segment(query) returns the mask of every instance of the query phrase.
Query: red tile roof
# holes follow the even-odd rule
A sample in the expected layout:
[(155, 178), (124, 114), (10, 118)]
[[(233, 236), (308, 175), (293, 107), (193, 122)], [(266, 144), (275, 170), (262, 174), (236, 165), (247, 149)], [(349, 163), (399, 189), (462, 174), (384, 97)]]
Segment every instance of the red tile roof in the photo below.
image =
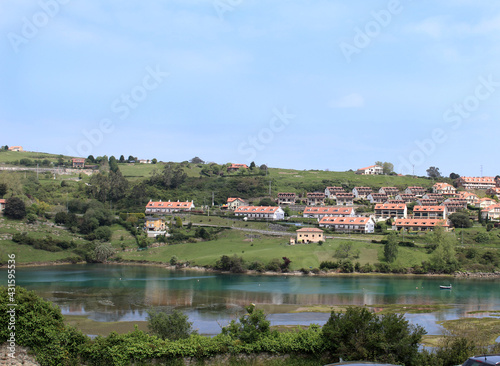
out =
[(384, 209), (385, 210), (389, 209), (393, 210), (395, 209), (399, 210), (403, 210), (406, 208), (406, 204), (376, 204), (375, 206), (375, 210), (380, 210)]
[(310, 232), (323, 233), (323, 230), (316, 228), (303, 228), (295, 231), (298, 232)]
[(444, 212), (445, 206), (414, 206), (413, 211), (414, 212)]
[(169, 202), (162, 201), (164, 202), (160, 201), (154, 202), (155, 201), (150, 201), (146, 206), (146, 208), (189, 208), (193, 206), (193, 202), (185, 201), (187, 202), (182, 202), (176, 201), (178, 202), (173, 202), (167, 201)]
[(227, 168), (230, 169), (234, 169), (245, 168), (245, 169), (249, 167), (245, 164), (233, 164), (235, 163), (231, 164), (232, 165)]
[(239, 206), (235, 211), (235, 213), (274, 213), (281, 207), (277, 206)]
[(321, 207), (315, 206), (309, 206), (304, 209), (303, 213), (306, 214), (322, 214), (326, 215), (330, 214), (345, 214), (349, 215), (350, 214), (354, 211), (354, 207), (348, 207), (340, 206), (342, 207), (328, 206)]
[(438, 226), (449, 227), (450, 225), (448, 221), (449, 220), (437, 219), (421, 219), (416, 218), (412, 219), (397, 219), (394, 221), (394, 225), (396, 226), (413, 227), (417, 226), (420, 227), (433, 227)]
[(240, 198), (236, 197), (230, 197), (227, 199), (227, 203), (229, 203), (233, 202), (237, 200), (244, 202), (244, 200)]
[(460, 177), (459, 179), (467, 183), (486, 183), (495, 184), (495, 178), (493, 177)]
[(2, 204), (6, 204), (6, 199), (0, 199), (0, 203)]
[(320, 225), (329, 224), (346, 224), (361, 225), (365, 225), (370, 221), (370, 217), (323, 217), (319, 222)]

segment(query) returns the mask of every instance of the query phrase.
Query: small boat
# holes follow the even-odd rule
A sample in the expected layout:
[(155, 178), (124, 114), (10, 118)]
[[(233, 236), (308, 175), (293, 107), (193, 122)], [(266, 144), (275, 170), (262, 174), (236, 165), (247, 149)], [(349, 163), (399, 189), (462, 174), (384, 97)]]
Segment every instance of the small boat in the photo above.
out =
[(442, 289), (450, 289), (450, 290), (452, 289), (452, 285), (451, 284), (449, 285), (441, 285), (439, 286), (441, 290)]

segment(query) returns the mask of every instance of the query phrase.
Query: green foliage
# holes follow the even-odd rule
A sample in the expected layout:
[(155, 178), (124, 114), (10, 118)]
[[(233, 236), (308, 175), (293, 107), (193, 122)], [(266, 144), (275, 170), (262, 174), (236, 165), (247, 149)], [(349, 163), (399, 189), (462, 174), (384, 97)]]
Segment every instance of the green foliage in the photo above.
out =
[(239, 318), (239, 322), (232, 320), (228, 326), (222, 328), (222, 334), (226, 334), (235, 339), (238, 339), (246, 343), (251, 343), (256, 341), (263, 336), (270, 334), (270, 321), (267, 320), (263, 310), (256, 310), (254, 304), (245, 307), (247, 313)]
[(171, 312), (154, 311), (152, 310), (147, 312), (148, 314), (147, 319), (148, 323), (148, 327), (151, 333), (158, 336), (163, 339), (176, 340), (188, 338), (192, 334), (197, 334), (192, 328), (192, 322), (188, 322), (188, 316), (178, 310), (174, 310)]
[(396, 233), (392, 232), (387, 236), (387, 242), (384, 246), (384, 256), (387, 262), (391, 263), (395, 261), (397, 257), (398, 253), (398, 244), (396, 236)]
[(94, 255), (95, 261), (99, 263), (106, 262), (108, 258), (112, 256), (115, 252), (115, 251), (111, 244), (107, 243), (97, 243), (94, 250)]
[(334, 257), (342, 259), (347, 258), (351, 255), (352, 248), (352, 244), (349, 242), (345, 242), (347, 243), (341, 243), (337, 249), (335, 250)]
[(449, 215), (449, 219), (453, 224), (456, 228), (468, 228), (472, 227), (472, 222), (469, 217), (469, 215), (465, 212), (456, 212), (454, 213)]
[(216, 263), (214, 268), (218, 270), (225, 271), (229, 271), (233, 273), (242, 273), (246, 271), (246, 266), (244, 260), (236, 255), (232, 257), (226, 256), (228, 255), (223, 255)]
[(176, 257), (175, 255), (171, 257), (170, 262), (169, 260), (170, 265), (174, 266), (175, 265), (179, 262), (178, 261), (177, 255)]
[(0, 197), (3, 197), (7, 192), (8, 187), (6, 183), (0, 183)]
[[(16, 344), (21, 346), (30, 347), (35, 352), (37, 360), (41, 365), (74, 365), (79, 364), (78, 351), (80, 347), (91, 341), (79, 331), (65, 325), (59, 308), (37, 296), (34, 292), (20, 287), (15, 288), (14, 302), (9, 300), (9, 293), (7, 287), (0, 287), (0, 323), (4, 325), (0, 330), (0, 343), (6, 342), (9, 338), (11, 331), (15, 333)], [(15, 312), (15, 323), (8, 326), (10, 318), (9, 310), (13, 308), (7, 305), (11, 303), (16, 303)]]
[(439, 168), (432, 166), (426, 170), (428, 177), (433, 178), (439, 178), (441, 177), (441, 173), (439, 172)]
[(349, 307), (344, 314), (333, 311), (329, 319), (322, 329), (325, 346), (334, 356), (348, 360), (364, 360), (393, 363), (401, 363), (407, 365), (418, 365), (418, 346), (423, 336), (426, 332), (422, 327), (410, 325), (403, 314), (391, 314), (379, 316), (372, 313), (365, 308)]
[(108, 226), (101, 226), (96, 229), (94, 233), (96, 239), (105, 242), (110, 241), (112, 236), (112, 232), (110, 227)]
[(475, 236), (474, 241), (478, 243), (486, 243), (490, 240), (490, 236), (488, 233), (480, 232)]
[(455, 250), (457, 242), (456, 237), (451, 233), (445, 232), (444, 228), (438, 226), (434, 228), (432, 235), (430, 235), (430, 239), (435, 248), (431, 258), (431, 269), (436, 272), (447, 273), (451, 273), (458, 269), (458, 263), (455, 257)]
[(26, 220), (29, 224), (33, 224), (36, 223), (38, 218), (36, 214), (32, 213), (30, 213), (26, 215)]
[(24, 202), (21, 198), (17, 197), (14, 197), (7, 199), (5, 206), (4, 213), (5, 216), (12, 219), (22, 219), (26, 216), (27, 212), (26, 211), (26, 207)]

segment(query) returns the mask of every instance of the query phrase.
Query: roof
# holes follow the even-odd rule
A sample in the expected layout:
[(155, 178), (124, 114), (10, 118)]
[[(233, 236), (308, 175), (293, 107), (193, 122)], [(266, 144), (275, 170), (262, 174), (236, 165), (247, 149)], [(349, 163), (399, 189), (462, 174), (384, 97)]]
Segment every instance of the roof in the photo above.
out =
[(482, 198), (478, 199), (478, 201), (476, 202), (481, 203), (487, 201), (496, 202), (495, 200), (487, 197)]
[(178, 202), (180, 201), (174, 202), (169, 201), (167, 202), (162, 202), (161, 200), (156, 202), (152, 201), (151, 201), (147, 203), (146, 208), (189, 208), (193, 206), (193, 201), (189, 202), (190, 201), (182, 202)]
[(235, 211), (235, 213), (275, 213), (281, 207), (277, 206), (239, 206)]
[(326, 206), (322, 207), (314, 206), (309, 206), (304, 209), (303, 213), (306, 214), (350, 214), (354, 211), (354, 207), (348, 207), (342, 206), (338, 207), (334, 206)]
[(451, 188), (456, 189), (451, 184), (444, 182), (438, 182), (433, 185), (434, 188), (439, 189), (444, 189), (445, 187), (447, 188)]
[(249, 167), (245, 164), (233, 164), (235, 163), (231, 164), (232, 165), (227, 168), (229, 169), (233, 168), (236, 169), (243, 168), (247, 168)]
[(445, 208), (445, 206), (425, 206), (421, 205), (423, 206), (414, 206), (413, 211), (414, 212), (444, 212)]
[(465, 177), (461, 177), (458, 179), (464, 181), (462, 182), (471, 183), (488, 183), (495, 184), (495, 178), (493, 177), (467, 177), (463, 176)]
[(320, 226), (322, 224), (346, 224), (361, 225), (365, 225), (372, 219), (369, 217), (331, 217), (327, 216), (322, 218), (319, 222)]
[(357, 169), (358, 171), (361, 170), (366, 170), (377, 167), (381, 169), (384, 169), (380, 166), (376, 165), (371, 165), (373, 166), (369, 166), (364, 168)]
[(325, 188), (327, 189), (331, 191), (331, 190), (338, 191), (345, 191), (343, 187), (335, 186), (330, 186)]
[(75, 162), (85, 162), (86, 159), (84, 158), (73, 158), (72, 161)]
[(323, 230), (316, 228), (303, 228), (295, 231), (298, 232), (312, 232), (323, 233)]
[(336, 194), (337, 199), (338, 198), (340, 197), (349, 198), (349, 197), (354, 198), (354, 197), (353, 193), (347, 192), (340, 192)]
[(230, 203), (235, 201), (238, 200), (242, 202), (244, 202), (244, 200), (238, 197), (230, 197), (227, 199), (227, 203)]
[(326, 195), (322, 192), (308, 192), (307, 195), (307, 197), (317, 197), (324, 198), (325, 196)]
[(6, 204), (6, 199), (0, 199), (0, 203), (2, 204)]
[(483, 212), (490, 212), (496, 209), (496, 208), (500, 208), (500, 203), (496, 203), (496, 204), (491, 205), (481, 210)]
[(283, 196), (296, 196), (296, 193), (286, 192), (280, 192), (279, 194), (278, 192), (278, 197)]
[(470, 192), (464, 191), (462, 191), (458, 193), (458, 197), (461, 198), (467, 198), (473, 196), (477, 198), (479, 197), (475, 194)]
[(431, 227), (440, 226), (449, 227), (450, 225), (448, 221), (449, 220), (437, 219), (425, 219), (414, 218), (410, 219), (397, 219), (394, 221), (394, 225), (397, 226), (418, 226)]
[(406, 208), (406, 204), (376, 204), (375, 206), (375, 210), (388, 209), (392, 209), (403, 210)]

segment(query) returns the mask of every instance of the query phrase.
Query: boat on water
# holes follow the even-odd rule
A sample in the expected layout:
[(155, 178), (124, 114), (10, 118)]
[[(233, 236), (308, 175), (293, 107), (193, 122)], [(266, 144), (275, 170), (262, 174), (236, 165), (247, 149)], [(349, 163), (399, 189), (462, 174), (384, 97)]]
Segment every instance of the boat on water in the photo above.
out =
[(440, 285), (440, 289), (450, 289), (450, 290), (452, 289), (452, 285), (451, 284), (449, 285)]

